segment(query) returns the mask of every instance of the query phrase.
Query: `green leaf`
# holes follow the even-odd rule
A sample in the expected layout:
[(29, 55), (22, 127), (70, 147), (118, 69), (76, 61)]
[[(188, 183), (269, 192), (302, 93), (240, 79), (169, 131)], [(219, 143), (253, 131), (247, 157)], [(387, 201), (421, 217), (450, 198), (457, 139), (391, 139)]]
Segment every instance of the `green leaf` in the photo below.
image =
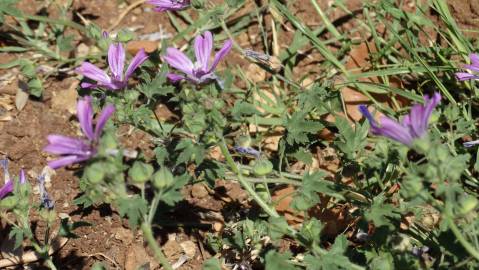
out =
[(273, 251), (270, 251), (266, 254), (265, 259), (266, 264), (265, 266), (265, 270), (293, 270), (297, 269), (294, 265), (289, 262), (290, 259), (292, 255), (290, 252), (280, 253), (276, 251), (272, 250)]
[(338, 192), (340, 191), (332, 181), (323, 180), (326, 175), (323, 171), (319, 171), (311, 174), (305, 174), (303, 178), (303, 185), (298, 191), (297, 195), (294, 196), (292, 204), (293, 207), (300, 211), (304, 211), (319, 203), (320, 201), (320, 193), (342, 200), (345, 198)]
[(302, 144), (308, 142), (309, 140), (307, 135), (319, 132), (324, 126), (321, 123), (310, 120), (305, 120), (306, 113), (302, 112), (294, 112), (290, 119), (286, 119), (284, 124), (288, 132), (286, 140), (287, 140), (288, 144), (292, 145), (296, 143)]
[(142, 198), (137, 195), (132, 196), (134, 197), (126, 198), (119, 198), (117, 202), (120, 216), (124, 217), (127, 216), (129, 224), (133, 229), (137, 228), (140, 223), (141, 223), (143, 218), (147, 212), (148, 208), (148, 203)]
[(400, 214), (394, 213), (395, 207), (392, 205), (385, 202), (385, 196), (381, 195), (374, 198), (373, 203), (368, 211), (366, 211), (364, 215), (367, 220), (373, 222), (375, 226), (379, 227), (384, 225), (393, 226), (388, 218), (394, 217), (398, 217)]
[(198, 165), (202, 163), (204, 159), (205, 155), (205, 150), (203, 146), (198, 144), (195, 144), (192, 140), (188, 139), (184, 139), (176, 146), (175, 150), (180, 151), (180, 153), (177, 158), (176, 163), (177, 165), (183, 163), (189, 163), (187, 162), (193, 161)]
[(190, 176), (186, 173), (180, 176), (176, 176), (175, 179), (174, 183), (170, 187), (162, 189), (161, 191), (160, 198), (163, 202), (170, 206), (174, 206), (179, 201), (183, 200), (183, 196), (181, 192), (181, 190), (184, 186), (190, 180)]
[(13, 227), (10, 232), (9, 234), (9, 238), (11, 239), (13, 238), (15, 239), (14, 248), (15, 249), (19, 248), (22, 244), (25, 237), (25, 230), (19, 227)]
[(61, 225), (59, 229), (59, 233), (57, 233), (61, 236), (71, 238), (80, 238), (75, 234), (73, 232), (74, 230), (78, 228), (88, 226), (92, 226), (90, 223), (82, 221), (77, 222), (69, 223), (69, 219), (65, 218), (61, 220)]

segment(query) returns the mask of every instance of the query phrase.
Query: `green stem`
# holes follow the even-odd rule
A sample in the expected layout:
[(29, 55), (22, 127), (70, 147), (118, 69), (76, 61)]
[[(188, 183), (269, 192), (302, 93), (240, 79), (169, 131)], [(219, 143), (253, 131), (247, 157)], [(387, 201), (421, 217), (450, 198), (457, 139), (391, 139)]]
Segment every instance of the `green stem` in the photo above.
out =
[(160, 201), (160, 197), (159, 194), (155, 194), (155, 197), (153, 198), (149, 213), (147, 219), (148, 217), (148, 223), (151, 224), (152, 224), (153, 220), (155, 216), (158, 205)]
[(157, 243), (155, 238), (154, 238), (152, 230), (150, 224), (149, 224), (145, 222), (141, 224), (141, 228), (144, 237), (148, 243), (149, 246), (153, 251), (156, 257), (159, 261), (165, 270), (173, 270), (172, 266), (170, 264)]
[(227, 164), (230, 166), (232, 171), (237, 174), (238, 180), (242, 186), (254, 200), (266, 213), (272, 217), (278, 218), (280, 216), (275, 209), (271, 207), (265, 202), (263, 200), (256, 192), (252, 186), (244, 179), (240, 171), (236, 165), (227, 148), (227, 147), (223, 137), (222, 141), (219, 146), (223, 155), (225, 156)]
[(50, 258), (46, 258), (45, 261), (48, 267), (52, 270), (57, 270), (57, 269), (55, 265), (51, 259)]
[(311, 2), (316, 10), (318, 14), (321, 18), (325, 24), (325, 25), (328, 30), (336, 39), (340, 40), (342, 39), (342, 35), (337, 31), (335, 27), (328, 18), (322, 10), (316, 1), (317, 0), (311, 0)]
[[(245, 180), (251, 183), (263, 183), (282, 184), (289, 184), (297, 186), (301, 186), (302, 184), (302, 182), (300, 181), (292, 180), (284, 178), (268, 178), (260, 179), (249, 177), (243, 177)], [(227, 179), (232, 180), (237, 180), (237, 177), (235, 176), (226, 176)]]
[(22, 18), (36, 21), (49, 23), (53, 24), (62, 25), (74, 28), (82, 32), (86, 31), (85, 30), (85, 27), (72, 21), (60, 19), (52, 19), (47, 17), (32, 15), (23, 14)]
[(456, 237), (459, 242), (460, 242), (467, 252), (477, 260), (479, 261), (479, 253), (464, 237), (456, 225), (450, 217), (447, 217), (447, 220), (450, 228), (453, 233)]

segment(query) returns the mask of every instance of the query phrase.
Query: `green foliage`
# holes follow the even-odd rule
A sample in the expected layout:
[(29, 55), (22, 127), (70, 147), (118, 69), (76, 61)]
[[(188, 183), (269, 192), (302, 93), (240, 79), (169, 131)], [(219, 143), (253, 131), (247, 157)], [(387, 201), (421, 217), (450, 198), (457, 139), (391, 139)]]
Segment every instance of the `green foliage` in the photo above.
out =
[(128, 217), (128, 223), (132, 229), (136, 229), (141, 223), (144, 216), (147, 212), (148, 208), (148, 203), (144, 199), (136, 195), (128, 198), (120, 198), (117, 200), (119, 213), (121, 217)]
[(289, 260), (291, 257), (291, 253), (289, 252), (282, 254), (275, 251), (269, 251), (266, 255), (265, 259), (266, 263), (265, 269), (268, 270), (282, 269), (289, 270), (293, 270), (297, 269), (296, 267), (289, 262)]
[(286, 119), (284, 124), (288, 132), (286, 140), (289, 144), (306, 144), (309, 140), (308, 135), (316, 133), (320, 131), (324, 127), (321, 123), (310, 120), (305, 119), (306, 114), (302, 112), (294, 112), (290, 119)]
[(319, 171), (311, 174), (306, 174), (303, 178), (302, 187), (298, 191), (294, 198), (292, 205), (295, 208), (300, 211), (304, 211), (319, 203), (320, 201), (320, 195), (328, 195), (336, 198), (341, 200), (345, 198), (338, 192), (338, 188), (331, 182), (324, 179), (325, 175), (326, 176), (324, 172)]

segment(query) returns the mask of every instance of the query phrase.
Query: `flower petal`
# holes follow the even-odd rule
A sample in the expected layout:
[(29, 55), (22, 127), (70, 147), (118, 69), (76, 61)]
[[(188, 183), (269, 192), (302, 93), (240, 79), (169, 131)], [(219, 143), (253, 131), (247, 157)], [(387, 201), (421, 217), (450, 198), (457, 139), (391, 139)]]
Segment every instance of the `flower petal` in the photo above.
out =
[(474, 53), (471, 53), (469, 56), (471, 63), (470, 65), (464, 65), (463, 67), (470, 70), (477, 72), (479, 72), (479, 55)]
[(175, 68), (187, 74), (193, 75), (193, 72), (194, 66), (191, 60), (182, 52), (175, 48), (167, 48), (167, 53), (164, 57), (165, 61), (170, 65)]
[(109, 46), (108, 55), (108, 61), (111, 73), (112, 73), (114, 79), (118, 81), (122, 81), (123, 79), (123, 73), (125, 61), (125, 51), (123, 46), (120, 42), (116, 44), (112, 44)]
[(77, 116), (79, 120), (81, 129), (88, 139), (92, 140), (94, 139), (93, 128), (93, 110), (91, 104), (91, 97), (87, 95), (84, 99), (80, 99), (77, 103)]
[(372, 129), (373, 134), (378, 135), (384, 136), (404, 144), (410, 146), (412, 145), (413, 138), (410, 133), (408, 128), (403, 126), (396, 121), (387, 117), (383, 116), (380, 121), (381, 125), (382, 126), (374, 130)]
[(14, 182), (10, 180), (5, 185), (0, 188), (0, 199), (2, 199), (8, 194), (12, 192), (14, 188)]
[(83, 140), (60, 135), (53, 134), (46, 137), (49, 143), (44, 149), (44, 151), (54, 154), (70, 154), (78, 150), (82, 150), (77, 153), (84, 153), (90, 150), (90, 146), (83, 141)]
[(21, 184), (25, 184), (27, 182), (25, 172), (22, 168), (20, 171), (19, 178), (19, 183)]
[(195, 38), (194, 47), (197, 62), (201, 65), (203, 71), (207, 72), (208, 70), (209, 62), (213, 48), (213, 37), (211, 31), (207, 31), (203, 34), (205, 35), (200, 35)]
[(377, 123), (372, 115), (369, 111), (366, 105), (359, 105), (358, 108), (360, 112), (369, 122), (371, 126), (372, 127), (376, 127), (378, 126)]
[(125, 79), (123, 80), (127, 81), (131, 76), (136, 69), (144, 62), (148, 59), (148, 55), (145, 53), (144, 49), (141, 49), (134, 57), (131, 61), (128, 67), (126, 72)]
[(56, 160), (50, 161), (48, 162), (48, 166), (53, 169), (57, 169), (62, 167), (76, 163), (78, 163), (86, 160), (90, 158), (89, 157), (81, 156), (69, 155)]
[(101, 83), (102, 84), (107, 84), (111, 82), (111, 79), (105, 72), (94, 65), (88, 62), (83, 62), (81, 66), (80, 67), (76, 69), (76, 72), (88, 78)]
[(115, 111), (115, 109), (114, 105), (109, 104), (104, 108), (99, 116), (98, 116), (94, 134), (94, 140), (97, 142), (100, 137), (103, 129), (106, 123), (111, 116)]
[(464, 72), (457, 72), (456, 74), (455, 72), (456, 78), (457, 80), (462, 81), (470, 80), (475, 79), (479, 79), (479, 76), (470, 73)]
[(169, 73), (166, 75), (169, 80), (173, 83), (177, 83), (182, 80), (186, 78), (184, 76), (172, 73)]
[(145, 3), (151, 4), (156, 6), (154, 10), (159, 12), (164, 11), (170, 10), (174, 11), (183, 9), (189, 6), (190, 2), (189, 0), (178, 0), (174, 1), (170, 0), (150, 0)]
[(213, 71), (216, 67), (220, 61), (222, 59), (228, 54), (232, 47), (232, 40), (227, 40), (224, 44), (222, 48), (216, 54), (213, 63), (208, 72), (209, 73)]

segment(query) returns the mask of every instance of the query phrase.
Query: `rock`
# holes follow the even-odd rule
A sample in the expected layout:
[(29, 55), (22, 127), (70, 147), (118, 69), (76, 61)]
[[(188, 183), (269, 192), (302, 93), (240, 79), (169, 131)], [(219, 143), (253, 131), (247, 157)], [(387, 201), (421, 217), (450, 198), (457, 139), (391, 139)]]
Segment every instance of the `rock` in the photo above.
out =
[(129, 54), (135, 55), (140, 49), (144, 49), (146, 53), (151, 53), (158, 49), (159, 42), (158, 44), (158, 42), (143, 40), (140, 41), (139, 40), (135, 41), (132, 41), (128, 42), (126, 48)]
[(179, 244), (174, 238), (169, 237), (169, 240), (164, 244), (162, 248), (165, 254), (169, 261), (173, 261), (178, 259), (180, 256), (183, 250), (183, 249)]
[(75, 79), (71, 83), (68, 89), (59, 91), (53, 93), (52, 102), (52, 108), (61, 112), (67, 112), (71, 114), (72, 115), (76, 113), (76, 109), (78, 94), (76, 90), (77, 85), (78, 87), (79, 81)]
[(21, 111), (25, 106), (26, 105), (29, 98), (29, 94), (27, 92), (20, 88), (18, 88), (17, 91), (15, 98), (15, 105), (18, 111)]
[(180, 244), (186, 256), (187, 256), (190, 258), (194, 258), (194, 257), (196, 253), (196, 244), (193, 242), (189, 240), (181, 243)]
[(130, 245), (133, 241), (133, 235), (131, 231), (126, 229), (122, 227), (118, 227), (120, 228), (117, 228), (115, 233), (114, 234), (115, 239), (120, 240), (123, 244), (128, 245)]
[(86, 44), (82, 43), (80, 43), (76, 48), (75, 53), (76, 57), (84, 57), (88, 56), (90, 49)]
[(127, 270), (136, 270), (143, 266), (147, 265), (147, 269), (156, 269), (158, 265), (153, 258), (149, 256), (146, 250), (142, 245), (138, 244), (132, 244), (125, 252), (125, 260), (124, 269)]
[(191, 195), (195, 198), (200, 199), (205, 197), (209, 194), (206, 188), (203, 184), (199, 183), (192, 185)]
[(247, 78), (251, 79), (254, 82), (261, 82), (265, 80), (267, 75), (265, 70), (256, 64), (255, 63), (251, 63), (247, 68), (246, 73)]

